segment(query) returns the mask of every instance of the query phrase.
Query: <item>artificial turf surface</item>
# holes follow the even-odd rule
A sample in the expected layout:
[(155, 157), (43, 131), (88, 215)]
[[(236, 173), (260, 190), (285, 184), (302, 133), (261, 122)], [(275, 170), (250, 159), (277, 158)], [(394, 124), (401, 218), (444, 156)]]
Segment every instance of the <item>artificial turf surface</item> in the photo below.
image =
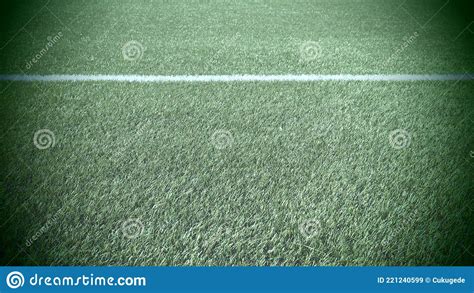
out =
[[(55, 83), (25, 83), (0, 81), (1, 119), (0, 259), (2, 264), (57, 265), (438, 265), (473, 264), (474, 172), (473, 109), (473, 81), (415, 82), (200, 83), (140, 84), (105, 82)], [(2, 22), (0, 73), (45, 74), (299, 74), (470, 73), (474, 72), (473, 36), (469, 27), (470, 15), (462, 14), (463, 2), (430, 1), (360, 1), (121, 1), (35, 1), (18, 1), (6, 8), (17, 15)], [(42, 151), (33, 144), (34, 133), (43, 128), (54, 132), (55, 145)], [(143, 45), (142, 57), (132, 62), (123, 58), (122, 46), (133, 39)], [(27, 65), (59, 31), (62, 36), (32, 67)], [(305, 59), (301, 51), (302, 44), (316, 42), (316, 58)], [(389, 139), (393, 130), (403, 130), (403, 149)], [(124, 224), (131, 220), (139, 226), (138, 233), (124, 231)]]

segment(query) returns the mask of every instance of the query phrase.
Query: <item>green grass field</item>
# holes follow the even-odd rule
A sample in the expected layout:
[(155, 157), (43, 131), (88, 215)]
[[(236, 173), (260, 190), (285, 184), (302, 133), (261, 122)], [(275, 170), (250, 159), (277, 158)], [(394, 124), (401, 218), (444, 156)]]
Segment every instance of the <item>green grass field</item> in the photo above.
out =
[[(0, 81), (1, 150), (0, 197), (0, 264), (7, 265), (474, 265), (474, 139), (474, 83), (473, 79), (461, 81), (382, 81), (142, 83), (111, 82), (24, 82)], [(1, 4), (0, 74), (138, 74), (142, 75), (333, 74), (464, 74), (471, 77), (474, 72), (474, 19), (469, 6), (460, 1), (295, 0), (197, 0), (187, 1), (133, 0), (21, 1)]]

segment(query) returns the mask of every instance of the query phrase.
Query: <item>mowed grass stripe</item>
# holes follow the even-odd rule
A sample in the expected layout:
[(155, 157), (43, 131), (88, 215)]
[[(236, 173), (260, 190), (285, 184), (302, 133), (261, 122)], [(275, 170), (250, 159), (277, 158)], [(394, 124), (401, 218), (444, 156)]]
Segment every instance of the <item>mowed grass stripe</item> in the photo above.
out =
[(331, 75), (320, 75), (316, 74), (306, 75), (296, 75), (292, 74), (282, 75), (81, 75), (64, 75), (0, 75), (0, 81), (10, 81), (33, 82), (37, 81), (46, 82), (61, 82), (66, 81), (70, 82), (97, 81), (130, 82), (158, 83), (169, 82), (283, 82), (289, 81), (298, 82), (327, 81), (445, 81), (474, 80), (474, 74), (388, 74), (366, 75), (339, 74)]

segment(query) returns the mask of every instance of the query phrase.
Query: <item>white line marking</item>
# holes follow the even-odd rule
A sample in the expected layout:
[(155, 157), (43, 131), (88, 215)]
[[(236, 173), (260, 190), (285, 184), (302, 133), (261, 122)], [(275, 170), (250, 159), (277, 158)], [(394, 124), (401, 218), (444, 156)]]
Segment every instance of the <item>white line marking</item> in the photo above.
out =
[(470, 74), (399, 74), (377, 75), (361, 75), (340, 74), (336, 75), (169, 75), (171, 76), (163, 75), (0, 75), (0, 81), (41, 82), (75, 82), (98, 81), (125, 82), (152, 83), (187, 82), (191, 83), (196, 82), (299, 82), (330, 81), (446, 81), (469, 80), (474, 80), (474, 75)]

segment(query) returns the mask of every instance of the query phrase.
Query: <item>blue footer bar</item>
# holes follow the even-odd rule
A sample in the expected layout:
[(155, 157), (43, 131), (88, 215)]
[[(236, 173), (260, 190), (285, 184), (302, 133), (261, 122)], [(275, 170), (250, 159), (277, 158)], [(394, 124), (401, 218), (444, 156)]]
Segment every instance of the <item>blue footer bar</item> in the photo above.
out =
[(65, 290), (79, 292), (103, 291), (158, 292), (319, 292), (459, 292), (474, 293), (474, 267), (0, 267), (0, 292), (65, 292)]

